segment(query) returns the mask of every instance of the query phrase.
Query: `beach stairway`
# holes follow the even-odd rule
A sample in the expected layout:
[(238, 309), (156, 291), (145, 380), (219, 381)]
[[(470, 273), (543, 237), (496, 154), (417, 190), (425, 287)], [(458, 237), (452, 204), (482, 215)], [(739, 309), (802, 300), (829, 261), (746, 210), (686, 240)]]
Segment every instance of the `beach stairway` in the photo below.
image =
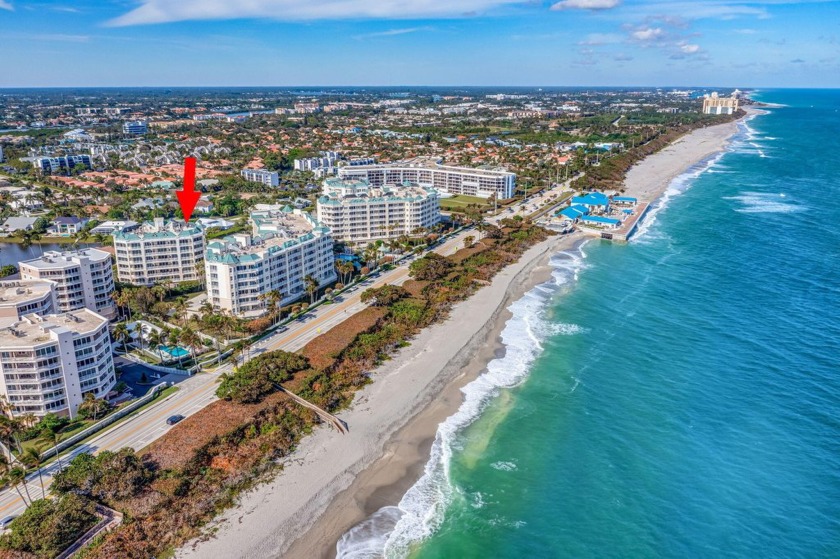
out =
[(279, 385), (275, 383), (275, 387), (280, 391), (286, 394), (296, 402), (301, 405), (312, 410), (324, 421), (331, 425), (342, 434), (349, 434), (349, 428), (345, 422), (336, 416), (326, 411), (314, 404), (293, 393)]

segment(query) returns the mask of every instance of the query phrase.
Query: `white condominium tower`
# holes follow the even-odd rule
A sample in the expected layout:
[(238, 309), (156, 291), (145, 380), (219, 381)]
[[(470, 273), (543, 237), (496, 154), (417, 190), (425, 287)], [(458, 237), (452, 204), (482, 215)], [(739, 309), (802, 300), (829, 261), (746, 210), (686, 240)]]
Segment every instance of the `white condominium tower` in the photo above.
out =
[(274, 187), (279, 186), (279, 176), (278, 172), (270, 171), (263, 169), (243, 169), (240, 174), (246, 181), (264, 184), (264, 185)]
[(205, 248), (205, 234), (201, 226), (187, 224), (182, 221), (166, 221), (162, 218), (157, 218), (152, 222), (147, 222), (131, 232), (121, 231), (115, 232), (113, 236), (116, 253), (118, 277), (122, 281), (138, 285), (149, 285), (164, 281), (181, 282), (199, 279), (196, 265), (202, 261)]
[(515, 191), (516, 175), (501, 168), (482, 167), (476, 168), (450, 166), (442, 164), (440, 159), (432, 157), (418, 157), (404, 161), (384, 164), (339, 167), (339, 178), (367, 179), (371, 186), (399, 185), (409, 183), (424, 187), (433, 188), (441, 192), (487, 198), (495, 194), (500, 200), (513, 197)]
[(36, 313), (42, 315), (56, 313), (58, 306), (54, 282), (45, 280), (6, 280), (0, 281), (0, 321), (4, 318), (16, 318), (25, 314)]
[(304, 279), (311, 274), (322, 287), (336, 280), (333, 251), (333, 242), (329, 229), (322, 226), (307, 213), (287, 207), (281, 209), (279, 206), (269, 210), (252, 212), (253, 235), (237, 234), (209, 243), (205, 259), (208, 299), (214, 306), (241, 316), (257, 316), (267, 311), (261, 296), (277, 289), (282, 296), (283, 305), (307, 295)]
[(326, 179), (323, 184), (323, 195), (317, 201), (318, 221), (330, 229), (334, 238), (345, 242), (362, 244), (382, 239), (393, 238), (410, 234), (419, 228), (429, 228), (440, 222), (439, 197), (435, 189), (410, 185), (373, 187), (364, 179)]
[(74, 417), (86, 393), (91, 393), (97, 398), (104, 398), (116, 383), (107, 318), (86, 309), (82, 309), (56, 315), (29, 314), (12, 318), (0, 318), (0, 392), (10, 404), (12, 415), (33, 414), (39, 417), (49, 413)]
[(109, 318), (116, 317), (116, 306), (111, 297), (114, 287), (111, 255), (105, 251), (94, 249), (84, 249), (70, 252), (46, 252), (39, 258), (19, 263), (21, 276), (25, 280), (49, 280), (56, 283), (55, 290), (58, 305), (53, 312), (65, 312), (83, 308), (87, 308)]

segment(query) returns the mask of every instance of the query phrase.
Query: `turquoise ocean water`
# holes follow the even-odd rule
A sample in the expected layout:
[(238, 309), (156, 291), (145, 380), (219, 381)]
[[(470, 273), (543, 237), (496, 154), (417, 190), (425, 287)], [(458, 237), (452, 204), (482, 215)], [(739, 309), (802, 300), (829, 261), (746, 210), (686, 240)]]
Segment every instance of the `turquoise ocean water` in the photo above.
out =
[(765, 91), (757, 98), (782, 105), (745, 123), (729, 150), (674, 181), (635, 239), (625, 246), (596, 241), (553, 258), (554, 279), (512, 305), (513, 316), (502, 333), (507, 353), (490, 364), (487, 373), (465, 389), (465, 404), (440, 427), (425, 474), (396, 507), (385, 508), (341, 538), (337, 549), (342, 558), (407, 557), (426, 559), (461, 557), (669, 557), (806, 558), (840, 557), (840, 91)]

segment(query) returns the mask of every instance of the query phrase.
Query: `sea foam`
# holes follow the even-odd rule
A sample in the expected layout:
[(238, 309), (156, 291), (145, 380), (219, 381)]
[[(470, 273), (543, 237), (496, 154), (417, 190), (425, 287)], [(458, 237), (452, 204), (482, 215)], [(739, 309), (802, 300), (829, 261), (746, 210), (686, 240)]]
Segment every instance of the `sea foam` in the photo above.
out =
[(792, 202), (782, 193), (744, 192), (738, 196), (725, 197), (722, 199), (740, 202), (740, 206), (735, 211), (742, 213), (794, 213), (806, 209), (805, 207)]
[[(407, 557), (414, 545), (432, 535), (444, 519), (445, 513), (456, 492), (449, 477), (451, 459), (458, 446), (457, 437), (461, 431), (475, 421), (493, 398), (502, 390), (515, 387), (527, 378), (534, 360), (542, 352), (542, 341), (558, 330), (545, 319), (544, 312), (548, 303), (557, 292), (571, 285), (585, 266), (585, 254), (581, 247), (574, 251), (565, 251), (553, 256), (549, 261), (553, 269), (552, 280), (533, 289), (509, 307), (511, 316), (500, 335), (506, 351), (503, 356), (488, 363), (486, 372), (463, 388), (464, 400), (457, 412), (439, 425), (423, 475), (407, 492), (396, 507), (385, 507), (343, 535), (336, 545), (337, 558), (342, 559), (369, 559), (381, 557)], [(515, 463), (497, 463), (494, 467), (501, 469), (515, 468)]]
[[(714, 154), (692, 166), (683, 173), (672, 179), (662, 196), (655, 200), (641, 222), (639, 224), (635, 233), (631, 238), (631, 242), (639, 242), (646, 243), (655, 241), (661, 238), (652, 227), (657, 222), (657, 214), (668, 206), (672, 199), (688, 190), (699, 176), (705, 173), (731, 173), (727, 168), (720, 164), (723, 157), (729, 152), (745, 152), (744, 145), (756, 138), (757, 133), (748, 123), (764, 112), (752, 115), (737, 122), (738, 132), (724, 150)], [(763, 158), (767, 154), (760, 154)]]

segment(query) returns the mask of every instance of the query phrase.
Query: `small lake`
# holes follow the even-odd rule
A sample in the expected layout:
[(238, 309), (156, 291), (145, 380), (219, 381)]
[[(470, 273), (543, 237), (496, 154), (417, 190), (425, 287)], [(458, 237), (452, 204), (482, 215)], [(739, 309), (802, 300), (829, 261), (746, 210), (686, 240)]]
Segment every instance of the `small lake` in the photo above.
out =
[[(28, 248), (24, 249), (22, 245), (17, 243), (8, 243), (0, 242), (0, 266), (11, 265), (18, 267), (19, 262), (34, 259), (40, 257), (43, 253), (51, 251), (65, 252), (73, 249), (73, 244), (55, 244), (51, 243), (39, 244), (33, 244)], [(84, 243), (78, 245), (78, 248), (95, 248), (103, 245), (96, 243)]]

